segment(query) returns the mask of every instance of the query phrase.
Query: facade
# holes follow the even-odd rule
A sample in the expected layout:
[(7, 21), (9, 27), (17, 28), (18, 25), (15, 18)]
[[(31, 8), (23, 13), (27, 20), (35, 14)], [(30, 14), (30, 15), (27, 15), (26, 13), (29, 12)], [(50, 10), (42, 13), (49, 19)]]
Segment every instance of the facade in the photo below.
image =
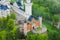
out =
[[(32, 4), (31, 0), (26, 0), (26, 2), (22, 2), (24, 1), (22, 0), (19, 1), (19, 0), (16, 2), (14, 3), (12, 7), (15, 12), (23, 16), (28, 20), (29, 18), (32, 14)], [(17, 20), (19, 20), (18, 18)], [(25, 5), (25, 6), (24, 7), (24, 5)]]
[(0, 17), (5, 17), (10, 14), (10, 7), (9, 4), (8, 6), (9, 2), (8, 0), (0, 0)]
[(39, 27), (42, 28), (42, 17), (34, 18), (36, 17), (31, 17), (28, 19), (29, 20), (25, 22), (21, 25), (23, 26), (19, 26), (23, 28), (21, 29), (24, 30), (24, 34), (27, 35), (27, 31), (28, 32), (35, 29)]

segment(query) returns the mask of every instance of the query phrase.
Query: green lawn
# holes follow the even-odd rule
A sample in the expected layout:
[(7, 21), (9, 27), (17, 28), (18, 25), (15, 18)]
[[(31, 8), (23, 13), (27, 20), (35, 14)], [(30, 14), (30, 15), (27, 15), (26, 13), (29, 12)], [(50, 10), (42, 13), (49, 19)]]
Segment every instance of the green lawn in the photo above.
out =
[(42, 30), (42, 28), (38, 27), (37, 30)]

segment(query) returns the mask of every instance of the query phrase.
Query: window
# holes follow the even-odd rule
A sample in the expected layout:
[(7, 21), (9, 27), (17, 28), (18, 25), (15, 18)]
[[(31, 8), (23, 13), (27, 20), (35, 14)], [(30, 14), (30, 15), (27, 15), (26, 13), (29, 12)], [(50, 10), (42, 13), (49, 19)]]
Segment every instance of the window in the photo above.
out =
[(21, 24), (21, 21), (18, 21), (18, 24)]

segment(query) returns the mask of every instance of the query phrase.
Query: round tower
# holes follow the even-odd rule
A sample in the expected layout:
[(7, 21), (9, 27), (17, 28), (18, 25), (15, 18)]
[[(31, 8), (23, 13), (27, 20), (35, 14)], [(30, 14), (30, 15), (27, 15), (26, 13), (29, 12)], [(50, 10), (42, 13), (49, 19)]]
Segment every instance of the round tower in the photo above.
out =
[(23, 5), (23, 3), (24, 5), (23, 0), (21, 0), (21, 4)]
[(24, 34), (26, 37), (27, 33), (27, 23), (24, 23)]
[(25, 7), (25, 13), (27, 16), (28, 17), (32, 15), (32, 4), (31, 0), (26, 0)]
[(42, 17), (39, 17), (40, 26), (42, 29)]

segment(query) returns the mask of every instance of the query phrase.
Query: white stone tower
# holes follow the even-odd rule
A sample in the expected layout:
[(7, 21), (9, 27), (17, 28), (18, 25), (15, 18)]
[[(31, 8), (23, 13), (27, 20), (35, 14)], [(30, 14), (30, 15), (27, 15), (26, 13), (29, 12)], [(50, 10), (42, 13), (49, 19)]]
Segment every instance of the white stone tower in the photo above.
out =
[(42, 17), (39, 17), (40, 26), (42, 29)]
[(24, 2), (25, 1), (21, 0), (21, 6), (22, 4), (21, 8), (24, 9)]
[(26, 37), (27, 34), (27, 23), (24, 23), (24, 33)]
[(23, 0), (21, 0), (21, 4), (23, 5), (23, 3), (24, 5)]
[(26, 0), (25, 7), (25, 13), (27, 16), (28, 19), (30, 15), (31, 17), (32, 13), (32, 4), (31, 0)]

